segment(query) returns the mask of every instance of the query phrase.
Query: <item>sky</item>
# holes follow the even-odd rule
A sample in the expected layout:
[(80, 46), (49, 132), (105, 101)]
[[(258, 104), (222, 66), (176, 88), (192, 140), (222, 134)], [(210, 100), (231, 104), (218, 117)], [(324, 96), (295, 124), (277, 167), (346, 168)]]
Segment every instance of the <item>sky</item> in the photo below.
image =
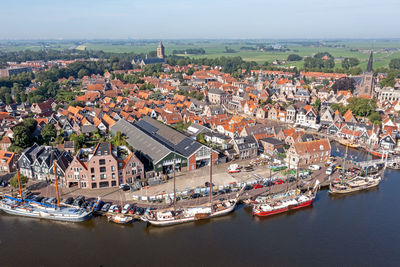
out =
[(198, 38), (211, 39), (288, 38), (400, 38), (400, 20), (398, 14), (400, 7), (400, 0), (208, 0), (54, 0), (1, 0), (0, 17), (3, 25), (0, 29), (0, 39), (127, 39), (185, 39)]

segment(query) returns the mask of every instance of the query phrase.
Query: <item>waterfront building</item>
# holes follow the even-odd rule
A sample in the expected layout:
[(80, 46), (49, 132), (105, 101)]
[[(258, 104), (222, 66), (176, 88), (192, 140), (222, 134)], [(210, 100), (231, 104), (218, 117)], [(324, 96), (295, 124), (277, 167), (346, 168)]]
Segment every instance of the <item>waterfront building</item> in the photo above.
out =
[(295, 143), (291, 145), (287, 152), (287, 156), (286, 158), (287, 164), (291, 164), (289, 165), (295, 167), (307, 166), (311, 164), (317, 164), (325, 162), (328, 160), (331, 154), (331, 147), (330, 143), (328, 139), (321, 139), (312, 141)]
[(63, 178), (65, 174), (65, 171), (69, 164), (72, 160), (72, 158), (68, 152), (63, 152), (56, 148), (48, 146), (40, 146), (35, 143), (34, 145), (24, 150), (18, 161), (18, 167), (21, 174), (29, 178), (41, 180), (47, 180), (54, 179), (54, 171), (53, 162), (55, 162), (58, 177)]
[(125, 183), (131, 183), (142, 180), (144, 177), (144, 167), (141, 161), (125, 146), (113, 147), (111, 143), (107, 142), (100, 142), (94, 149), (90, 148), (81, 148), (67, 169), (63, 183), (68, 187), (88, 188), (93, 189), (111, 187), (115, 187)]
[[(191, 171), (205, 165), (209, 165), (211, 149), (174, 129), (156, 120), (149, 117), (145, 117), (140, 120), (132, 124), (124, 120), (120, 120), (113, 125), (110, 129), (113, 134), (119, 131), (126, 136), (127, 143), (132, 146), (145, 164), (146, 170), (153, 170), (158, 174), (171, 172), (175, 160), (176, 169), (182, 171)], [(213, 162), (217, 160), (218, 156), (217, 152), (213, 152)]]

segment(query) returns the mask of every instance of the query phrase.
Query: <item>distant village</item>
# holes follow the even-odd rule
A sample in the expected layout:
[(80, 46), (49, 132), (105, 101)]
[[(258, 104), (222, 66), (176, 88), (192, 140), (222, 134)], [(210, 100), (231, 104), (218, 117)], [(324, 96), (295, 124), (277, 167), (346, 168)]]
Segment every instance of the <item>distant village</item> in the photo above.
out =
[[(179, 172), (188, 172), (214, 164), (251, 159), (261, 156), (271, 159), (277, 159), (294, 168), (326, 162), (331, 155), (331, 140), (336, 140), (355, 145), (360, 145), (376, 150), (396, 151), (398, 147), (400, 116), (400, 81), (393, 87), (380, 88), (379, 83), (387, 74), (373, 75), (373, 54), (371, 53), (367, 69), (361, 75), (353, 76), (338, 73), (302, 72), (298, 75), (286, 71), (253, 69), (247, 74), (244, 70), (240, 79), (221, 71), (221, 67), (189, 64), (171, 66), (165, 62), (164, 45), (160, 42), (157, 51), (157, 57), (131, 60), (135, 69), (107, 71), (102, 75), (86, 75), (81, 78), (58, 79), (58, 83), (72, 83), (80, 88), (73, 102), (79, 105), (49, 98), (40, 103), (0, 104), (0, 132), (2, 136), (0, 143), (0, 170), (5, 173), (15, 172), (17, 168), (26, 177), (39, 180), (53, 180), (55, 170), (62, 186), (92, 189), (112, 187), (139, 182), (144, 186), (150, 178), (169, 176), (175, 170)], [(63, 69), (77, 60), (56, 60), (48, 62), (38, 61), (10, 63), (8, 68), (0, 70), (0, 77), (8, 77), (25, 72), (40, 72), (55, 65)], [(30, 146), (18, 151), (12, 149), (16, 144), (16, 135), (20, 136), (21, 127), (28, 118), (34, 118), (31, 134), (35, 139)], [(378, 116), (373, 122), (368, 116), (361, 116), (348, 108), (355, 99), (374, 102)], [(141, 83), (129, 83), (117, 77), (140, 73), (144, 67), (153, 64), (162, 64), (161, 75), (140, 77)], [(354, 89), (337, 87), (338, 82), (348, 79), (354, 84)], [(33, 83), (26, 87), (26, 92), (33, 92), (40, 85)], [(50, 136), (47, 143), (40, 142), (46, 135)], [(51, 128), (55, 131), (53, 135), (49, 134)], [(178, 78), (176, 73), (181, 73), (182, 77)]]

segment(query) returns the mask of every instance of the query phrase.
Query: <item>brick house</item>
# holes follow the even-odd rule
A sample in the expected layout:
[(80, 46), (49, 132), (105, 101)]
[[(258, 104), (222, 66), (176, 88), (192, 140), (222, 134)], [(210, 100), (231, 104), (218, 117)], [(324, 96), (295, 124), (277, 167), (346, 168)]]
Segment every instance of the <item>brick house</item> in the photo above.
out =
[(76, 186), (79, 188), (88, 188), (93, 189), (98, 188), (115, 187), (125, 183), (131, 183), (144, 178), (144, 167), (141, 161), (125, 146), (113, 147), (111, 143), (107, 142), (101, 142), (93, 149), (81, 149), (74, 158), (66, 171), (65, 180), (62, 182), (68, 187)]
[(322, 139), (306, 142), (295, 143), (288, 149), (286, 159), (287, 163), (293, 166), (307, 166), (312, 164), (316, 164), (326, 162), (329, 158), (331, 154), (331, 147), (330, 143), (328, 139)]
[(10, 173), (16, 170), (16, 164), (17, 159), (16, 155), (12, 152), (11, 152), (0, 150), (0, 172), (5, 172)]
[(228, 98), (226, 92), (222, 91), (224, 90), (216, 89), (210, 89), (208, 93), (208, 98), (210, 103), (215, 104), (224, 104), (228, 102)]
[(264, 150), (264, 154), (271, 155), (271, 156), (274, 155), (275, 151), (281, 152), (282, 153), (284, 152), (283, 147), (283, 142), (276, 138), (270, 137), (266, 137), (268, 138), (263, 138), (259, 141), (261, 145), (262, 145)]

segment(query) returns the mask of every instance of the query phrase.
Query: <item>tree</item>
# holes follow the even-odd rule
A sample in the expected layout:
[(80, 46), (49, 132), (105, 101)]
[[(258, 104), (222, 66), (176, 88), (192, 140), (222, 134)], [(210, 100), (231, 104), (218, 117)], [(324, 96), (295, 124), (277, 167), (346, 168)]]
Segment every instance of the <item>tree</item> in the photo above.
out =
[(71, 134), (70, 139), (72, 141), (74, 141), (74, 149), (76, 153), (80, 148), (82, 148), (84, 146), (85, 142), (85, 136), (82, 134), (79, 135), (79, 136), (75, 134)]
[(317, 110), (315, 111), (319, 111), (321, 104), (321, 102), (319, 98), (315, 99), (317, 100), (311, 105)]
[[(11, 186), (15, 188), (19, 188), (18, 178), (18, 174), (15, 174), (9, 181)], [(22, 188), (27, 184), (28, 180), (28, 178), (27, 177), (20, 174), (20, 180), (21, 188)]]
[(370, 99), (353, 97), (354, 98), (349, 99), (347, 107), (352, 111), (352, 113), (356, 116), (368, 117), (369, 116), (376, 111), (377, 105), (376, 107), (376, 102), (374, 99)]
[(342, 67), (347, 70), (349, 70), (349, 69), (358, 65), (359, 65), (360, 61), (356, 58), (344, 58), (344, 60), (342, 62)]
[(57, 131), (54, 125), (55, 124), (47, 124), (42, 128), (41, 135), (43, 139), (43, 141), (47, 144), (48, 144), (53, 140), (51, 139), (55, 139), (57, 135)]
[(336, 82), (332, 85), (332, 89), (336, 90), (335, 91), (335, 92), (340, 91), (346, 91), (351, 90), (352, 92), (355, 88), (355, 83), (353, 79), (349, 77), (344, 77), (334, 81)]
[(32, 146), (32, 145), (34, 142), (33, 136), (32, 135), (26, 127), (22, 126), (17, 126), (13, 129), (14, 135), (14, 140), (13, 145), (14, 145), (21, 148), (26, 148)]
[(287, 61), (301, 61), (302, 59), (302, 57), (296, 54), (290, 54), (289, 56), (288, 54)]
[(78, 73), (78, 78), (81, 79), (83, 77), (88, 75), (89, 74), (88, 70), (83, 68), (84, 69), (80, 69)]
[(119, 146), (126, 145), (126, 140), (124, 135), (122, 135), (120, 131), (117, 131), (115, 136), (112, 138), (111, 142), (112, 142), (114, 146), (118, 147)]
[(37, 121), (35, 119), (31, 118), (25, 118), (23, 122), (24, 126), (28, 129), (30, 133), (33, 133), (35, 130), (37, 126)]
[(374, 112), (368, 116), (368, 118), (372, 123), (377, 124), (381, 124), (381, 117), (379, 113), (380, 112), (376, 112), (376, 111)]
[(389, 68), (394, 69), (400, 70), (400, 58), (393, 58), (395, 59), (391, 59), (389, 64)]
[(330, 106), (333, 111), (334, 111), (338, 110), (342, 115), (347, 111), (347, 107), (342, 104), (338, 103), (335, 103)]

